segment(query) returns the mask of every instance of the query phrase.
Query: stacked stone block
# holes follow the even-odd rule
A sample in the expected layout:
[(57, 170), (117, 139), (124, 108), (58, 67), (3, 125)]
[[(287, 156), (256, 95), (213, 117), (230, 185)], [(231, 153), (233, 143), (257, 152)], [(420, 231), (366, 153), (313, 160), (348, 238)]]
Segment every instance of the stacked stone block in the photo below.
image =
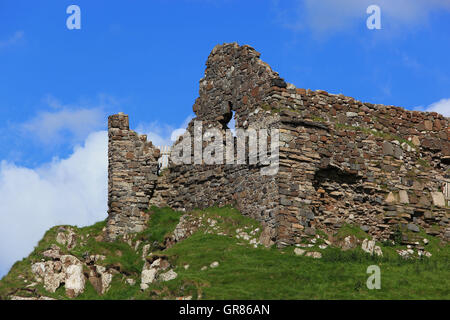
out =
[(213, 127), (225, 132), (234, 111), (237, 128), (280, 129), (280, 166), (277, 176), (264, 176), (260, 174), (261, 166), (240, 165), (170, 164), (168, 169), (155, 185), (155, 156), (146, 161), (140, 152), (146, 144), (133, 132), (128, 130), (128, 118), (122, 114), (110, 117), (110, 218), (108, 224), (113, 234), (140, 230), (146, 218), (144, 211), (151, 197), (152, 204), (186, 210), (231, 204), (235, 206), (244, 214), (260, 221), (271, 239), (281, 246), (300, 242), (303, 237), (314, 235), (318, 229), (333, 233), (346, 223), (357, 225), (379, 240), (390, 238), (397, 226), (402, 225), (415, 232), (420, 228), (445, 240), (450, 238), (449, 209), (443, 197), (443, 185), (450, 180), (450, 136), (449, 119), (439, 114), (406, 110), (398, 107), (360, 102), (354, 98), (317, 91), (301, 89), (287, 83), (265, 63), (259, 59), (260, 54), (250, 47), (233, 44), (224, 44), (214, 48), (207, 61), (205, 75), (200, 81), (199, 95), (193, 107), (196, 116), (186, 129), (194, 136), (194, 121), (202, 121), (204, 129)]
[(129, 233), (139, 232), (145, 229), (148, 218), (148, 209), (149, 203), (156, 185), (157, 177), (159, 150), (154, 147), (151, 142), (147, 141), (146, 135), (139, 135), (135, 132), (129, 129), (129, 116), (121, 113), (113, 115), (108, 118), (108, 202), (107, 239), (112, 240)]

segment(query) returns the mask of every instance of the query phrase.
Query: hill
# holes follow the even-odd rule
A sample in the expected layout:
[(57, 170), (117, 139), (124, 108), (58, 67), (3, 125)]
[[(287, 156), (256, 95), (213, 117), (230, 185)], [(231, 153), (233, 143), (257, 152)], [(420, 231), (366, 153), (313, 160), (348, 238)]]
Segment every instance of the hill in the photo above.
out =
[[(0, 282), (0, 299), (7, 299), (450, 299), (449, 247), (438, 239), (424, 232), (412, 233), (407, 230), (397, 230), (392, 240), (381, 243), (372, 242), (370, 236), (358, 227), (346, 224), (334, 235), (321, 232), (294, 246), (267, 248), (260, 244), (261, 226), (258, 222), (242, 215), (234, 208), (229, 206), (221, 208), (215, 207), (186, 213), (152, 207), (149, 211), (150, 217), (147, 228), (142, 232), (131, 235), (123, 241), (105, 242), (105, 220), (89, 227), (59, 226), (50, 229), (28, 257), (16, 263), (9, 272)], [(366, 269), (371, 265), (378, 265), (381, 271), (381, 289), (369, 290), (365, 284), (369, 276)], [(375, 254), (381, 250), (383, 255)]]

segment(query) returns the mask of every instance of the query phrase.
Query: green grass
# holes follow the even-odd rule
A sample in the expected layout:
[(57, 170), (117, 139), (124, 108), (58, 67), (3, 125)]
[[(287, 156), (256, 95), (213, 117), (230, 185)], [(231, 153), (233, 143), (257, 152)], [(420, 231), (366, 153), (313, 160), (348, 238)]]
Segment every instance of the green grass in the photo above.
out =
[[(288, 250), (268, 249), (262, 248), (254, 249), (238, 245), (236, 240), (213, 235), (204, 235), (199, 233), (168, 250), (166, 254), (175, 258), (179, 277), (170, 283), (164, 284), (174, 296), (187, 294), (196, 296), (201, 293), (203, 299), (434, 299), (450, 299), (448, 260), (448, 255), (411, 262), (402, 260), (398, 257), (381, 258), (369, 256), (359, 249), (344, 252), (337, 248), (324, 249), (322, 259), (316, 259), (300, 256), (295, 256)], [(368, 290), (365, 285), (368, 276), (366, 272), (368, 265), (380, 265), (382, 277), (382, 290)], [(187, 293), (176, 290), (184, 283), (195, 284), (196, 288)], [(215, 261), (220, 261), (219, 268), (201, 271), (201, 267)], [(181, 267), (185, 264), (191, 264), (187, 271)], [(161, 285), (154, 287), (161, 289)]]
[(358, 239), (362, 240), (366, 238), (371, 239), (371, 236), (369, 235), (359, 227), (354, 225), (348, 224), (343, 224), (343, 225), (339, 230), (337, 233), (337, 237), (340, 239), (343, 239), (348, 236), (354, 236)]
[[(115, 266), (122, 273), (114, 275), (111, 287), (105, 295), (99, 296), (87, 280), (85, 292), (76, 299), (173, 299), (183, 296), (205, 299), (450, 299), (450, 252), (448, 244), (444, 245), (436, 238), (425, 234), (422, 230), (414, 235), (419, 239), (427, 238), (430, 242), (425, 249), (433, 254), (431, 258), (404, 260), (394, 251), (403, 247), (397, 244), (382, 245), (383, 257), (370, 256), (359, 248), (343, 251), (339, 248), (331, 247), (322, 250), (316, 247), (306, 249), (322, 252), (322, 259), (294, 255), (294, 246), (281, 249), (260, 247), (255, 248), (247, 241), (236, 238), (236, 229), (249, 231), (261, 228), (258, 222), (242, 215), (233, 207), (202, 209), (190, 213), (192, 219), (212, 219), (216, 221), (215, 227), (205, 224), (190, 237), (163, 251), (152, 248), (154, 255), (161, 254), (166, 255), (178, 277), (172, 281), (151, 284), (147, 291), (141, 291), (139, 287), (143, 262), (140, 251), (123, 242), (96, 242), (95, 237), (99, 235), (104, 226), (103, 222), (87, 228), (76, 228), (77, 234), (85, 240), (69, 253), (80, 257), (85, 253), (106, 255), (107, 259), (101, 263), (109, 267)], [(30, 256), (14, 265), (9, 274), (0, 281), (0, 298), (4, 299), (17, 288), (23, 288), (16, 293), (22, 296), (39, 294), (66, 300), (63, 286), (53, 294), (46, 292), (41, 285), (36, 286), (35, 292), (24, 290), (24, 281), (17, 276), (22, 275), (31, 281), (33, 277), (30, 269), (31, 263), (42, 258), (41, 252), (54, 242), (58, 228), (51, 228)], [(152, 208), (149, 229), (136, 235), (134, 241), (142, 241), (140, 248), (144, 243), (161, 242), (173, 231), (182, 214), (167, 208), (162, 209)], [(378, 265), (381, 270), (381, 290), (367, 290), (366, 282), (369, 275), (366, 271), (369, 265)], [(334, 235), (340, 238), (353, 234), (358, 240), (370, 237), (358, 227), (346, 224)], [(134, 279), (136, 283), (133, 287), (126, 283), (125, 279)], [(221, 264), (216, 268), (209, 267), (214, 260)], [(259, 238), (259, 231), (251, 238)], [(226, 234), (217, 236), (217, 231)], [(320, 232), (322, 238), (326, 235)], [(189, 265), (188, 270), (183, 267)]]
[(163, 242), (164, 238), (169, 232), (173, 231), (178, 223), (182, 213), (172, 210), (169, 208), (163, 208), (151, 207), (150, 210), (151, 217), (148, 223), (148, 228), (136, 236), (136, 239), (147, 242)]

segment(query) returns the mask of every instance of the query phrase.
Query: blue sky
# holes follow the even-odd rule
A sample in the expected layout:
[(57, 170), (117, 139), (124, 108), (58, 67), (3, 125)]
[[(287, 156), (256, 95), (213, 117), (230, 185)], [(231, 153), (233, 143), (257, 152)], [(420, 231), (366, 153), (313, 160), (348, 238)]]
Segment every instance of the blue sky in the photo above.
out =
[[(6, 273), (13, 262), (28, 254), (49, 226), (65, 223), (86, 225), (106, 217), (106, 115), (122, 111), (130, 115), (131, 127), (146, 134), (157, 144), (170, 144), (171, 133), (176, 129), (184, 127), (192, 115), (192, 106), (198, 94), (198, 80), (202, 78), (207, 57), (216, 44), (228, 42), (251, 45), (262, 54), (262, 58), (288, 82), (302, 88), (319, 89), (352, 96), (362, 101), (401, 106), (410, 109), (435, 110), (450, 117), (450, 0), (306, 0), (302, 1), (286, 0), (174, 0), (168, 1), (43, 0), (36, 2), (21, 0), (0, 0), (0, 188), (0, 276)], [(76, 3), (81, 9), (81, 30), (68, 30), (66, 26), (66, 7)], [(381, 7), (381, 30), (368, 30), (366, 9), (372, 3)]]

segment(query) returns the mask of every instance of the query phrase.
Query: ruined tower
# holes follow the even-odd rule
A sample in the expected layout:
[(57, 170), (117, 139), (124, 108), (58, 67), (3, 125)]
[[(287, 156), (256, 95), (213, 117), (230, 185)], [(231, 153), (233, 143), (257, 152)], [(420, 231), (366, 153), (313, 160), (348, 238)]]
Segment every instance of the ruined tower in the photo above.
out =
[(120, 236), (128, 233), (139, 232), (145, 228), (148, 217), (148, 205), (156, 183), (157, 177), (159, 150), (154, 147), (151, 142), (147, 141), (146, 135), (140, 135), (129, 129), (129, 119), (127, 114), (119, 113), (108, 118), (108, 206), (107, 239), (113, 240)]
[(357, 225), (378, 239), (387, 239), (399, 224), (416, 233), (422, 227), (426, 232), (448, 240), (450, 236), (448, 199), (443, 194), (442, 186), (450, 182), (450, 136), (449, 119), (437, 113), (409, 111), (399, 107), (367, 103), (346, 96), (298, 88), (286, 82), (259, 58), (260, 54), (253, 48), (233, 43), (215, 46), (207, 60), (205, 75), (200, 81), (199, 95), (193, 107), (196, 117), (188, 125), (187, 132), (194, 136), (194, 121), (202, 121), (204, 128), (226, 129), (234, 112), (237, 129), (279, 129), (279, 172), (273, 176), (260, 175), (261, 165), (241, 165), (171, 164), (163, 176), (156, 177), (158, 151), (144, 138), (129, 130), (127, 115), (112, 115), (109, 120), (109, 210), (108, 231), (112, 235), (141, 230), (146, 218), (145, 210), (151, 199), (157, 198), (159, 204), (185, 211), (217, 205), (233, 204), (244, 214), (261, 222), (265, 229), (265, 243), (275, 242), (280, 246), (298, 243), (306, 236), (314, 235), (317, 230), (336, 231), (345, 223)]

